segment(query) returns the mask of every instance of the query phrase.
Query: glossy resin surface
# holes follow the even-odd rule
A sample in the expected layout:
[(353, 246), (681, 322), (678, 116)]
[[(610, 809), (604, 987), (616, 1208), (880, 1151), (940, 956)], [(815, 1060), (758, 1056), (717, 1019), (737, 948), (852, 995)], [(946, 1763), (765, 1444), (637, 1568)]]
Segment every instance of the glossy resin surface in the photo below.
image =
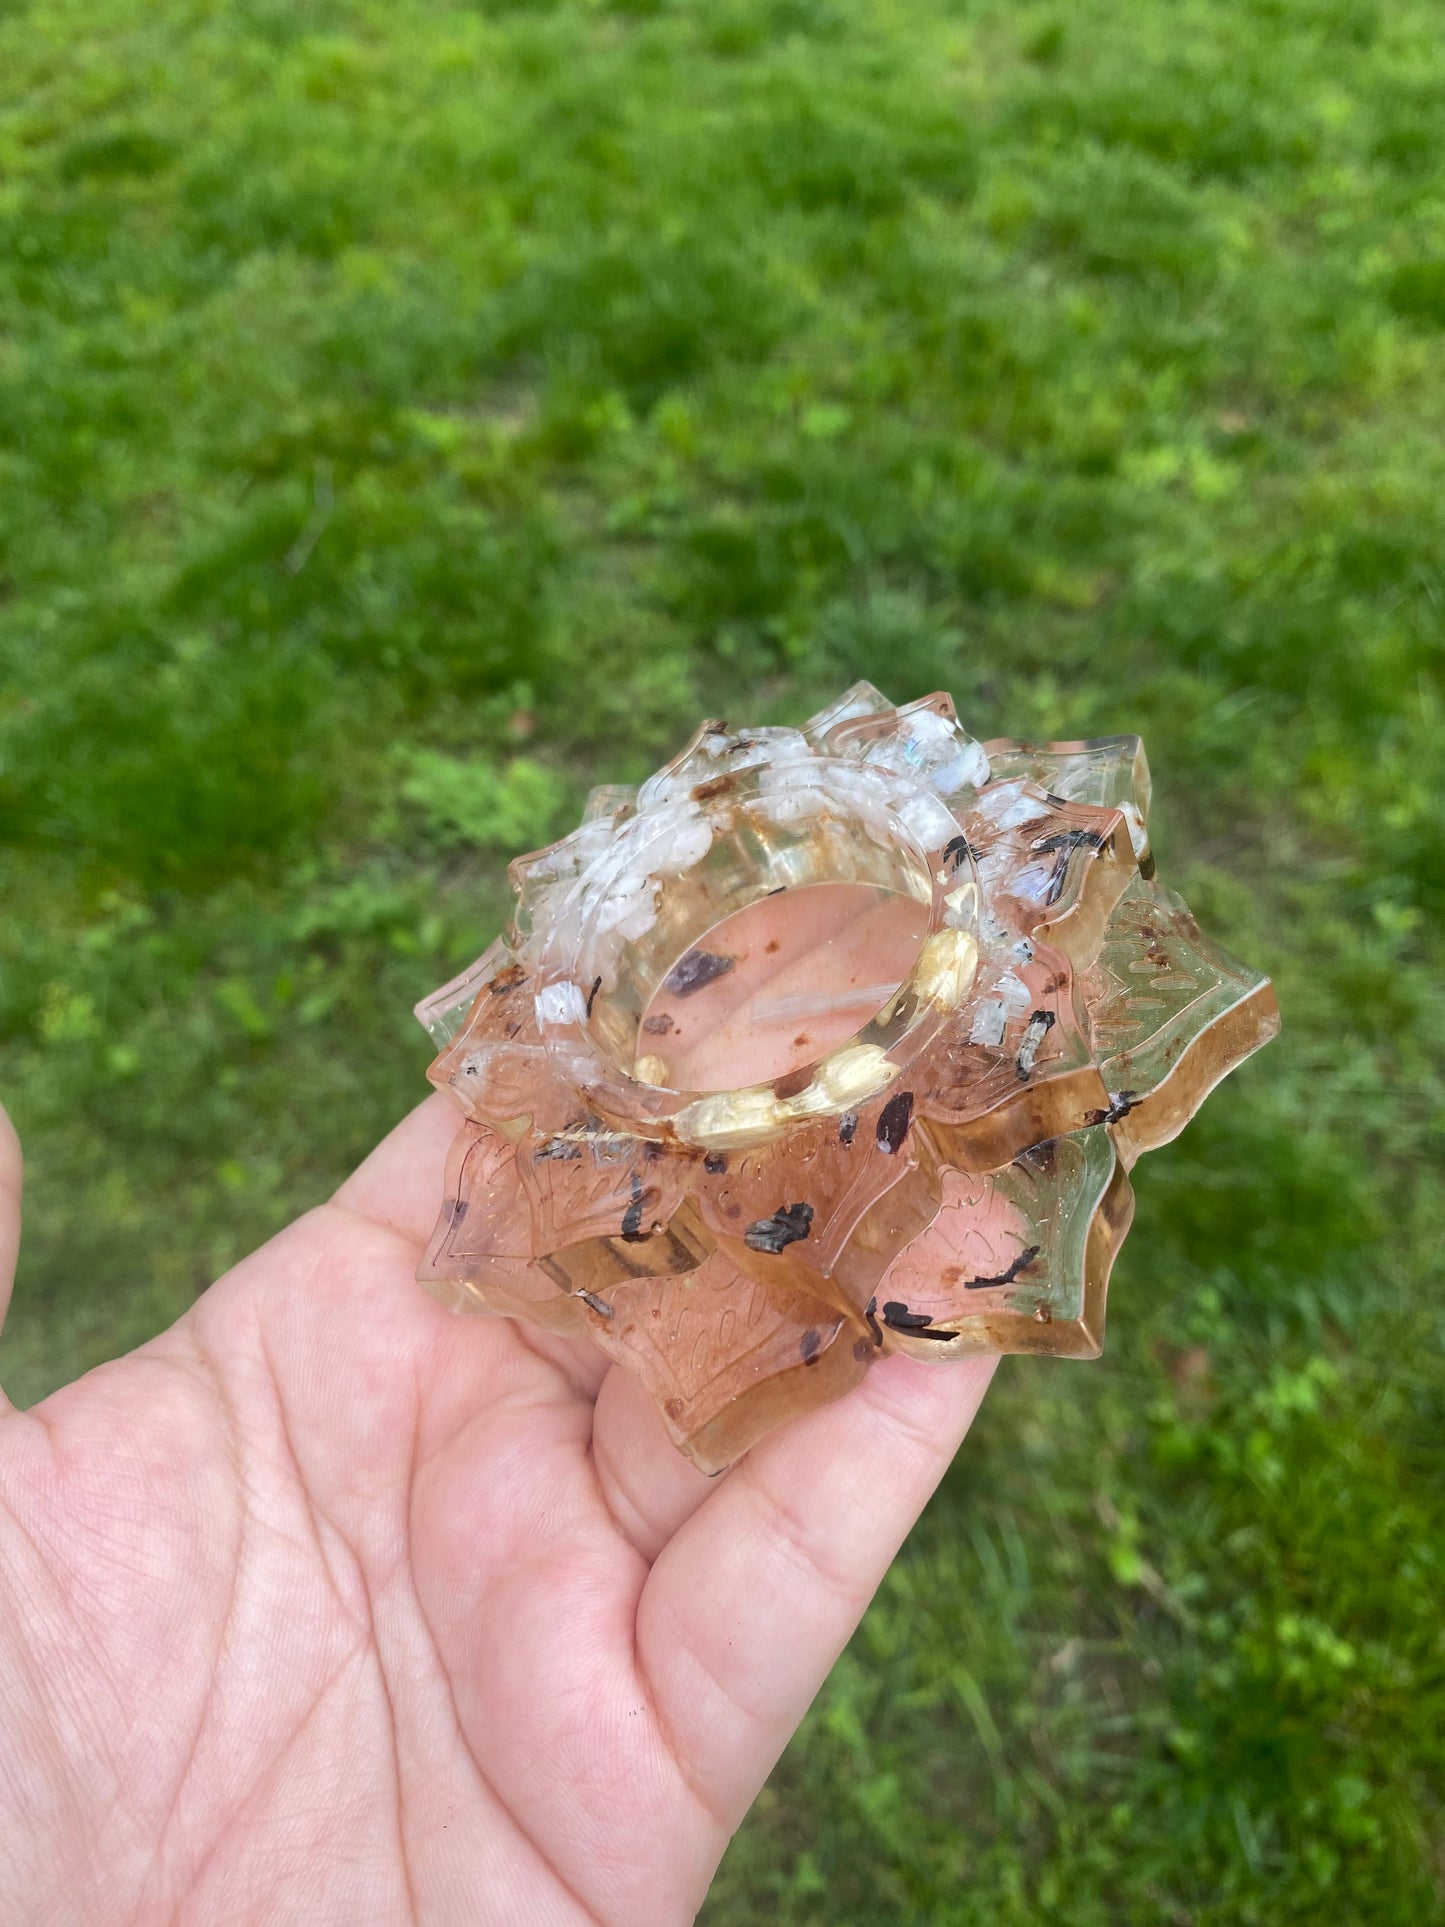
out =
[(584, 1333), (646, 1383), (677, 1445), (707, 1470), (726, 1466), (775, 1423), (839, 1395), (891, 1351), (939, 1362), (985, 1350), (1091, 1357), (1101, 1350), (1108, 1271), (1133, 1214), (1128, 1172), (1140, 1155), (1176, 1135), (1220, 1078), (1279, 1029), (1271, 984), (1218, 949), (1153, 873), (1147, 763), (1137, 737), (1039, 744), (971, 740), (943, 693), (898, 708), (861, 683), (798, 730), (703, 724), (685, 750), (639, 788), (595, 789), (577, 831), (511, 864), (515, 919), (477, 963), (417, 1008), (440, 1050), (429, 1074), (463, 1112), (421, 1278), (444, 1302)]

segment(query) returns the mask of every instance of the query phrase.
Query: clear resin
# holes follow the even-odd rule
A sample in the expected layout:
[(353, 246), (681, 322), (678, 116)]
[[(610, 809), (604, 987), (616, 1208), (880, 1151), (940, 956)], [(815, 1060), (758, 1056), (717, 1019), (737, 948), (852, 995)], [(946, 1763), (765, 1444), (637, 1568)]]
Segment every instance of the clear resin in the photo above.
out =
[(1148, 840), (1149, 777), (1137, 737), (1040, 744), (969, 739), (944, 693), (898, 708), (861, 683), (798, 730), (702, 724), (688, 748), (639, 788), (594, 790), (581, 826), (556, 845), (514, 860), (515, 920), (476, 964), (417, 1008), (440, 1050), (429, 1075), (464, 1112), (421, 1278), (444, 1302), (584, 1333), (646, 1384), (678, 1446), (709, 1471), (727, 1465), (775, 1423), (845, 1392), (877, 1358), (897, 1351), (938, 1362), (985, 1350), (1097, 1355), (1109, 1269), (1133, 1213), (1128, 1172), (1140, 1154), (1174, 1137), (1218, 1080), (1279, 1029), (1272, 986), (1209, 943), (1182, 902), (1157, 883)]

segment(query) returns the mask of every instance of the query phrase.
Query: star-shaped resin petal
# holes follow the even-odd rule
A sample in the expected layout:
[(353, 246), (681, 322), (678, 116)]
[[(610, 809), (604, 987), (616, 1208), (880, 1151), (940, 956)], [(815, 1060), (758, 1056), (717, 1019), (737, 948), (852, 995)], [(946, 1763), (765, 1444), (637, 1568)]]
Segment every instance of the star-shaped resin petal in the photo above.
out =
[(678, 1446), (709, 1471), (731, 1462), (776, 1422), (841, 1394), (879, 1357), (896, 1351), (937, 1361), (980, 1350), (1094, 1356), (1101, 1349), (1108, 1270), (1133, 1212), (1128, 1172), (1139, 1155), (1174, 1136), (1218, 1079), (1279, 1028), (1271, 986), (1206, 940), (1183, 904), (1157, 883), (1148, 837), (1149, 773), (1138, 738), (975, 743), (943, 693), (898, 708), (861, 682), (798, 730), (703, 723), (685, 749), (639, 788), (599, 787), (570, 836), (513, 862), (514, 921), (480, 960), (417, 1008), (440, 1050), (429, 1075), (464, 1112), (422, 1278), (444, 1301), (584, 1333), (647, 1386)]

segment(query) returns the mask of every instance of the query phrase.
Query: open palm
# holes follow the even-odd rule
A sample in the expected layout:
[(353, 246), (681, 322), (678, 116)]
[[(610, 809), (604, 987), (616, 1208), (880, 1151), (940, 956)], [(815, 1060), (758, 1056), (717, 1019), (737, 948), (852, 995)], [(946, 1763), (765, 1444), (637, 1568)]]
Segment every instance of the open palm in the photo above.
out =
[[(584, 1343), (441, 1310), (412, 1282), (456, 1114), (437, 1097), (415, 1111), (336, 1194), (224, 1276), (169, 1332), (21, 1414), (0, 1403), (0, 1888), (13, 1923), (292, 1922), (672, 1923), (692, 1919), (725, 1846), (956, 1448), (987, 1385), (991, 1360), (936, 1369), (895, 1358), (837, 1404), (777, 1431), (721, 1479), (709, 1481), (676, 1453), (637, 1384)], [(19, 1236), (19, 1151), (0, 1112), (0, 1312)]]

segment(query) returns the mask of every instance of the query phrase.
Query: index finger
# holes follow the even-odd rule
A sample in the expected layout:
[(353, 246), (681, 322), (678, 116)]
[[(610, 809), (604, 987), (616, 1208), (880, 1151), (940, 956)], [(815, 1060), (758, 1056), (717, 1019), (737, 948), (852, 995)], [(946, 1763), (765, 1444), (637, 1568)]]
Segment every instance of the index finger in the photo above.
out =
[(0, 1105), (0, 1328), (3, 1326), (13, 1282), (19, 1247), (21, 1215), (22, 1157), (19, 1138), (4, 1108)]
[(844, 1399), (781, 1427), (757, 1445), (677, 1533), (655, 1562), (640, 1599), (637, 1622), (638, 1654), (662, 1728), (687, 1779), (713, 1814), (731, 1826), (741, 1817), (807, 1709), (968, 1430), (998, 1363), (992, 1356), (934, 1365), (899, 1357), (880, 1362)]
[(462, 1122), (457, 1106), (441, 1093), (432, 1093), (397, 1124), (335, 1192), (332, 1202), (394, 1229), (422, 1248), (430, 1238), (440, 1208), (447, 1151)]

